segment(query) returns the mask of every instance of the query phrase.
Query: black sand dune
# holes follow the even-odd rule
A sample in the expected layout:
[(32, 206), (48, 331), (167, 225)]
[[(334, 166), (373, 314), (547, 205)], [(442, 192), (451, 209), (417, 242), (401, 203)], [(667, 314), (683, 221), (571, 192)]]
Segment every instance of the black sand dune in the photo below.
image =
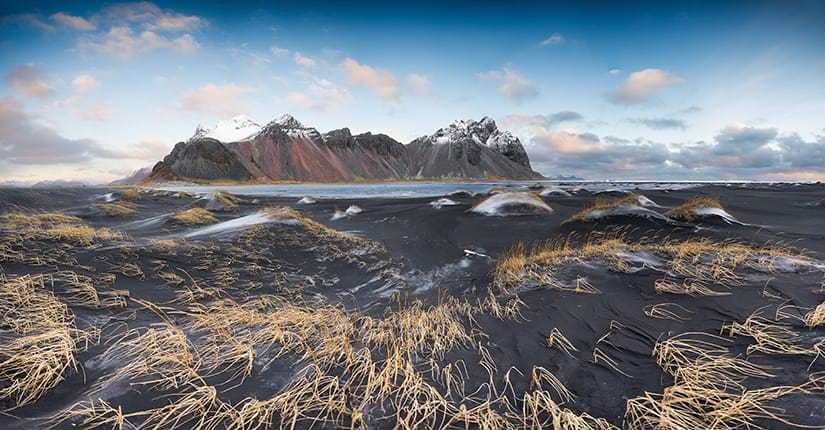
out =
[[(825, 327), (805, 317), (824, 301), (825, 241), (821, 206), (803, 204), (825, 200), (825, 186), (759, 186), (741, 188), (710, 186), (674, 191), (643, 191), (666, 212), (696, 196), (714, 196), (746, 226), (705, 219), (672, 224), (631, 217), (585, 222), (563, 222), (607, 195), (580, 191), (569, 197), (545, 197), (553, 214), (517, 216), (484, 216), (467, 211), (483, 197), (451, 196), (459, 205), (432, 208), (434, 198), (329, 200), (298, 206), (295, 198), (241, 197), (203, 225), (185, 225), (171, 217), (185, 209), (204, 206), (195, 197), (153, 192), (123, 196), (121, 190), (0, 190), (0, 267), (2, 271), (0, 350), (0, 428), (172, 428), (555, 428), (583, 429), (623, 428), (642, 429), (733, 428), (790, 428), (791, 423), (825, 429)], [(75, 362), (62, 368), (65, 358), (41, 363), (25, 354), (47, 357), (54, 340), (32, 341), (27, 335), (66, 333)], [(30, 368), (36, 365), (60, 369), (58, 378), (40, 377), (53, 385), (32, 396)], [(134, 213), (107, 217), (97, 205), (109, 191)], [(725, 351), (696, 353), (667, 340), (701, 339)], [(359, 205), (364, 211), (332, 222), (335, 210)], [(70, 319), (47, 319), (42, 312), (65, 305)], [(92, 234), (66, 235), (63, 228), (85, 225), (97, 230)], [(706, 382), (721, 374), (735, 382), (724, 389)], [(694, 252), (685, 242), (703, 250), (677, 261), (676, 252)], [(71, 214), (78, 219), (54, 220), (43, 213)], [(689, 404), (663, 402), (662, 392)], [(594, 249), (610, 238), (617, 245)], [(678, 397), (702, 388), (695, 397)]]

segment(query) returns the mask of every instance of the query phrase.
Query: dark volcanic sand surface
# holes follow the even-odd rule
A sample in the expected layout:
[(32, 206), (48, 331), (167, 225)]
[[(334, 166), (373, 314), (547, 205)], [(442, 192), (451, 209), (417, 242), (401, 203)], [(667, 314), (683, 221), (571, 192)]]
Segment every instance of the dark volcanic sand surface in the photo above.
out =
[[(291, 206), (329, 227), (383, 243), (398, 273), (407, 281), (403, 297), (436, 303), (446, 295), (473, 301), (486, 295), (495, 259), (517, 242), (581, 237), (622, 227), (629, 238), (656, 235), (680, 239), (696, 236), (718, 239), (735, 239), (756, 244), (780, 241), (802, 249), (818, 260), (825, 260), (825, 207), (805, 204), (825, 199), (824, 185), (755, 185), (746, 187), (707, 186), (675, 191), (648, 190), (642, 193), (664, 208), (653, 208), (661, 213), (697, 195), (720, 196), (727, 211), (748, 225), (742, 226), (713, 221), (695, 226), (672, 226), (639, 219), (607, 220), (595, 223), (561, 223), (599, 197), (583, 190), (570, 197), (543, 198), (556, 211), (549, 215), (495, 217), (466, 212), (478, 198), (452, 198), (462, 204), (434, 209), (429, 203), (436, 198), (318, 200), (318, 204), (296, 205), (296, 198), (246, 197), (237, 211), (215, 212), (222, 222), (271, 206)], [(660, 272), (618, 273), (603, 267), (588, 267), (583, 272), (601, 294), (584, 294), (541, 288), (520, 292), (522, 320), (502, 320), (483, 315), (476, 318), (481, 330), (489, 336), (487, 346), (498, 370), (499, 385), (508, 368), (515, 367), (528, 376), (513, 376), (516, 393), (528, 390), (530, 369), (539, 365), (553, 372), (578, 398), (565, 406), (578, 413), (586, 412), (621, 426), (627, 399), (649, 392), (660, 393), (673, 379), (658, 366), (650, 353), (657, 339), (694, 330), (718, 334), (723, 324), (743, 320), (760, 307), (768, 306), (770, 316), (784, 300), (766, 298), (763, 291), (786, 298), (788, 304), (810, 308), (825, 300), (825, 295), (816, 292), (823, 279), (822, 271), (767, 275), (752, 284), (736, 288), (730, 296), (702, 297), (657, 294), (653, 286)], [(136, 243), (145, 244), (148, 239), (178, 238), (180, 234), (200, 228), (175, 226), (165, 223), (140, 227), (138, 221), (169, 214), (193, 203), (196, 199), (145, 194), (137, 201), (138, 213), (126, 219), (104, 218), (91, 209), (96, 197), (115, 190), (91, 189), (32, 190), (0, 189), (0, 212), (22, 209), (65, 212), (78, 215), (93, 227), (107, 227), (129, 233)], [(379, 316), (392, 301), (397, 288), (381, 280), (369, 282), (375, 275), (342, 261), (322, 261), (311, 251), (281, 248), (259, 242), (285, 270), (312, 276), (316, 282), (300, 294)], [(113, 369), (99, 365), (100, 355), (109, 345), (98, 345), (78, 354), (84, 372), (69, 372), (57, 387), (35, 403), (9, 412), (20, 419), (0, 415), (0, 428), (39, 428), (39, 420), (87, 398), (90, 387)], [(236, 402), (248, 396), (264, 398), (274, 395), (293, 375), (295, 363), (286, 355), (264, 371), (257, 367), (241, 386), (220, 393), (222, 400)], [(174, 303), (175, 288), (164, 286), (151, 270), (156, 257), (144, 249), (135, 258), (148, 277), (143, 281), (118, 274), (114, 288), (130, 290), (131, 297), (159, 303)], [(825, 358), (811, 364), (810, 357), (754, 354), (752, 361), (771, 366), (776, 377), (767, 382), (772, 386), (803, 383), (809, 374), (825, 370)], [(795, 395), (775, 403), (798, 423), (825, 428), (825, 396)], [(159, 392), (141, 393), (125, 381), (93, 395), (132, 412), (164, 404)], [(475, 350), (450, 350), (443, 362), (463, 360), (468, 368), (467, 393), (488, 380)], [(642, 311), (646, 305), (674, 302), (694, 313), (687, 322), (648, 318)], [(552, 327), (561, 330), (578, 350), (572, 359), (559, 350), (546, 348), (545, 339)], [(217, 245), (216, 260), (232, 256), (226, 245), (236, 234), (196, 237), (189, 241)], [(138, 310), (127, 326), (136, 328), (160, 321), (155, 314), (131, 303), (128, 310)], [(52, 268), (0, 262), (6, 276), (47, 271)], [(612, 358), (627, 376), (592, 360), (599, 338), (608, 339), (597, 347)], [(72, 307), (81, 326), (99, 315), (113, 315), (127, 310), (98, 311)], [(114, 256), (98, 249), (77, 254), (80, 264), (102, 265), (96, 255)], [(335, 210), (345, 208), (356, 203), (364, 212), (345, 219), (330, 221)], [(823, 338), (825, 328), (809, 329), (793, 323), (805, 337)], [(751, 339), (740, 335), (733, 340), (733, 350), (743, 353)], [(197, 262), (179, 256), (172, 264), (181, 267), (196, 266)], [(766, 428), (787, 428), (782, 422), (759, 421)], [(241, 273), (236, 285), (257, 279), (253, 274)], [(465, 248), (493, 257), (463, 256)], [(191, 276), (207, 278), (211, 273), (192, 269)], [(386, 423), (374, 427), (392, 427)]]

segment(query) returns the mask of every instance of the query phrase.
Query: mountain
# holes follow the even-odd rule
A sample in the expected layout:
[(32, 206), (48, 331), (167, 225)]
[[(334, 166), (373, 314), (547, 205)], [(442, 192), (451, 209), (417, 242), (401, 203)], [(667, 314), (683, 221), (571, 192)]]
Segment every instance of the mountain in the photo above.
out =
[(70, 180), (64, 180), (60, 179), (58, 180), (46, 180), (34, 183), (30, 186), (33, 188), (72, 188), (85, 187), (89, 185), (86, 182)]
[(447, 127), (440, 129), (433, 134), (413, 140), (407, 147), (411, 159), (410, 176), (419, 177), (483, 178), (491, 176), (513, 178), (532, 178), (540, 176), (532, 170), (526, 151), (518, 139), (509, 132), (501, 132), (491, 118), (485, 116), (481, 121), (465, 120), (456, 121)]
[(154, 166), (149, 181), (170, 180), (290, 180), (323, 182), (423, 178), (478, 178), (493, 177), (516, 178), (541, 178), (532, 169), (526, 152), (518, 139), (508, 132), (499, 131), (493, 119), (457, 121), (429, 136), (423, 136), (405, 145), (386, 135), (367, 133), (353, 135), (347, 127), (322, 133), (316, 129), (305, 125), (290, 115), (284, 113), (262, 127), (244, 115), (220, 122), (210, 129), (199, 125), (191, 139), (175, 145), (172, 152)]
[(133, 185), (138, 184), (146, 180), (152, 173), (152, 167), (148, 166), (137, 170), (128, 176), (121, 179), (116, 180), (109, 183), (109, 185), (113, 185), (117, 186), (122, 185)]
[(546, 178), (550, 180), (565, 181), (582, 181), (585, 179), (574, 175), (554, 175)]
[(195, 133), (189, 140), (195, 140), (205, 138), (211, 138), (223, 142), (231, 142), (243, 140), (255, 135), (261, 130), (261, 126), (253, 120), (245, 115), (240, 115), (227, 120), (219, 121), (214, 127), (208, 128), (201, 125), (197, 126)]

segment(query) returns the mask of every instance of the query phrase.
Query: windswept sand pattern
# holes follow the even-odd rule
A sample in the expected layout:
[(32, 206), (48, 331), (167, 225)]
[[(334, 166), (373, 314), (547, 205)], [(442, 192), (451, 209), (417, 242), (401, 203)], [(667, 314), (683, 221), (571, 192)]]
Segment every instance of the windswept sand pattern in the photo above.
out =
[(0, 428), (225, 429), (612, 429), (651, 430), (820, 428), (825, 425), (825, 252), (817, 207), (799, 203), (825, 199), (823, 186), (761, 185), (738, 189), (712, 186), (675, 190), (655, 189), (601, 193), (563, 184), (529, 189), (503, 185), (485, 194), (457, 193), (440, 197), (351, 199), (237, 196), (225, 191), (204, 195), (142, 189), (0, 190), (0, 419)]

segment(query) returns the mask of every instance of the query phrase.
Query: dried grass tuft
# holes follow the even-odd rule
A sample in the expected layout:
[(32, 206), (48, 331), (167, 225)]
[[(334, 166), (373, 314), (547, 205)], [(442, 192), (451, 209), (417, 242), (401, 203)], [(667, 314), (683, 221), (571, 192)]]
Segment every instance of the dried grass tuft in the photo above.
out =
[(585, 208), (571, 216), (566, 222), (583, 222), (585, 223), (593, 221), (592, 214), (597, 211), (629, 206), (639, 206), (639, 194), (633, 194), (617, 199), (605, 199), (601, 198), (597, 199), (591, 204)]
[(780, 386), (755, 389), (748, 389), (745, 384), (747, 380), (755, 378), (768, 380), (774, 376), (765, 368), (732, 355), (725, 344), (727, 339), (702, 333), (684, 333), (656, 343), (653, 354), (660, 366), (674, 376), (673, 385), (664, 389), (663, 394), (649, 393), (628, 400), (625, 418), (625, 428), (632, 430), (654, 429), (673, 430), (684, 430), (704, 428), (727, 430), (761, 428), (765, 421), (776, 421), (784, 427), (807, 427), (795, 423), (786, 418), (780, 410), (769, 404), (777, 399), (792, 394), (811, 394), (823, 391), (823, 375), (815, 374), (808, 381), (796, 386)]
[(131, 188), (121, 192), (120, 199), (127, 202), (133, 202), (138, 200), (142, 197), (140, 192), (136, 188)]
[(67, 371), (80, 368), (75, 356), (76, 351), (85, 347), (90, 339), (89, 335), (75, 328), (74, 318), (67, 306), (59, 301), (51, 294), (43, 290), (43, 277), (25, 276), (0, 280), (0, 312), (3, 316), (3, 325), (0, 331), (0, 399), (13, 399), (15, 408), (33, 403), (60, 383)]
[(694, 197), (681, 205), (665, 213), (665, 215), (671, 218), (690, 222), (696, 218), (696, 209), (711, 208), (724, 209), (719, 198), (712, 196), (701, 196), (699, 197)]
[[(780, 244), (759, 247), (730, 240), (720, 241), (702, 238), (693, 238), (684, 240), (640, 239), (630, 242), (619, 234), (606, 235), (594, 235), (580, 243), (574, 243), (570, 240), (558, 240), (534, 243), (529, 247), (519, 242), (502, 254), (492, 272), (492, 284), (497, 292), (511, 292), (515, 289), (533, 286), (542, 286), (574, 292), (599, 293), (598, 289), (589, 284), (584, 276), (577, 274), (575, 280), (565, 281), (556, 276), (559, 269), (581, 263), (601, 262), (614, 271), (625, 273), (646, 268), (668, 273), (668, 277), (658, 280), (655, 286), (658, 293), (688, 294), (695, 296), (714, 296), (731, 294), (729, 292), (712, 290), (708, 285), (731, 287), (742, 285), (749, 271), (773, 273), (791, 264), (801, 266), (812, 263), (811, 259), (801, 252)], [(634, 258), (637, 254), (656, 261), (633, 268)]]
[(182, 225), (202, 225), (211, 224), (217, 222), (218, 220), (209, 210), (196, 207), (177, 212), (172, 215), (171, 219), (174, 223)]
[(809, 312), (804, 316), (804, 322), (806, 326), (811, 327), (817, 327), (825, 325), (825, 301), (817, 306)]
[(127, 202), (112, 202), (110, 203), (104, 203), (95, 205), (97, 209), (99, 209), (104, 216), (111, 217), (117, 217), (119, 218), (132, 216), (137, 212), (134, 204)]
[(32, 240), (65, 242), (83, 246), (89, 246), (99, 241), (124, 240), (129, 237), (123, 233), (105, 228), (94, 228), (87, 225), (79, 218), (58, 213), (45, 213), (16, 211), (0, 215), (0, 231), (6, 235), (4, 239), (10, 242), (21, 243)]

